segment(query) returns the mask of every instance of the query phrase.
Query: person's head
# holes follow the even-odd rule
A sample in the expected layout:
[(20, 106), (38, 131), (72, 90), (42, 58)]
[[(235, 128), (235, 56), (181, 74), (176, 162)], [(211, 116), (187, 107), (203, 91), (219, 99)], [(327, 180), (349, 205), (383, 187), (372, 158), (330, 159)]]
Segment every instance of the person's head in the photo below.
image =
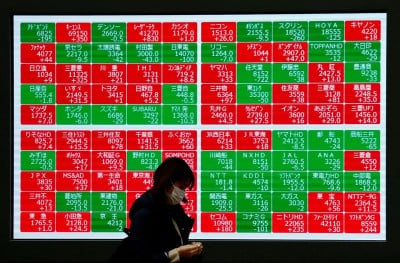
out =
[(186, 202), (187, 200), (184, 195), (184, 191), (188, 188), (188, 189), (192, 189), (194, 182), (194, 175), (190, 167), (183, 159), (175, 157), (171, 157), (164, 160), (158, 167), (154, 172), (153, 181), (153, 186), (151, 191), (156, 194), (165, 197), (167, 202), (173, 204), (179, 203), (180, 200)]

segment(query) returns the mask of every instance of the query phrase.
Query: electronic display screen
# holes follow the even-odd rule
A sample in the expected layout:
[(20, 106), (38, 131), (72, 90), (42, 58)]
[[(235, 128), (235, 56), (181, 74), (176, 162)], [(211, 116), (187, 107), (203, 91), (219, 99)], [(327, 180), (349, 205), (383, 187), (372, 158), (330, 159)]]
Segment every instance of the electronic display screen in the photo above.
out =
[(128, 211), (135, 199), (152, 186), (152, 173), (165, 158), (174, 156), (184, 158), (194, 171), (196, 180), (194, 188), (187, 192), (188, 203), (183, 205), (186, 212), (196, 220), (191, 237), (195, 239), (262, 240), (386, 240), (386, 13), (337, 13), (333, 14), (225, 15), (69, 15), (39, 16), (17, 15), (13, 17), (14, 55), (14, 160), (13, 239), (120, 239), (126, 236), (122, 230), (129, 225)]

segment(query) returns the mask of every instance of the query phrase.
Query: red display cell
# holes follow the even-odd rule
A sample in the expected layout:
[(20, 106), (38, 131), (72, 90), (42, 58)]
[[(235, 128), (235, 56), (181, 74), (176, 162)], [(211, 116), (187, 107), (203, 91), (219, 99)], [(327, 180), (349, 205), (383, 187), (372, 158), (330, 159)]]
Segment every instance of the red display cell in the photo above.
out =
[(236, 22), (204, 22), (201, 24), (202, 30), (202, 36), (201, 38), (202, 42), (235, 42), (236, 40)]
[(308, 195), (308, 211), (311, 212), (342, 212), (343, 210), (343, 193), (335, 192), (309, 192)]
[(201, 89), (201, 102), (204, 104), (229, 104), (236, 103), (236, 85), (234, 84), (202, 84)]
[(126, 169), (126, 152), (124, 151), (92, 151), (92, 169), (94, 170), (117, 171), (121, 171)]
[(239, 138), (237, 144), (237, 150), (271, 150), (271, 130), (238, 130), (237, 133), (237, 138)]
[(20, 201), (21, 211), (40, 211), (38, 212), (54, 211), (55, 209), (55, 193), (53, 192), (35, 191), (31, 191), (27, 192), (21, 192), (21, 199)]
[(77, 84), (90, 84), (91, 80), (91, 65), (87, 64), (57, 64), (56, 68), (57, 76), (57, 83)]
[(350, 21), (345, 21), (345, 41), (376, 41), (381, 40), (381, 25), (380, 21), (376, 20), (348, 20)]
[(194, 151), (163, 151), (162, 154), (163, 161), (164, 160), (171, 157), (177, 157), (185, 160), (193, 171), (196, 171), (197, 169), (197, 153)]
[(334, 84), (328, 83), (330, 84), (309, 84), (309, 102), (312, 103), (343, 103), (344, 91), (344, 85), (342, 84)]
[(36, 43), (34, 44), (27, 44), (22, 43), (21, 46), (21, 63), (54, 63), (55, 61), (55, 44)]
[(310, 104), (309, 107), (309, 123), (312, 124), (343, 124), (344, 116), (344, 109), (343, 104)]
[(271, 122), (271, 105), (260, 105), (253, 104), (249, 105), (238, 105), (237, 108), (237, 123), (240, 124), (250, 124), (254, 125), (259, 124), (270, 124)]
[(197, 65), (195, 64), (163, 64), (163, 72), (162, 70), (163, 78), (163, 82), (166, 83), (196, 83), (197, 81)]
[(232, 150), (236, 149), (236, 131), (232, 130), (202, 130), (201, 133), (201, 149), (204, 150)]
[(161, 42), (161, 23), (149, 22), (141, 23), (143, 22), (128, 22), (127, 25), (127, 41), (130, 42)]
[(379, 124), (380, 122), (380, 105), (378, 104), (346, 104), (345, 107), (345, 123), (348, 124)]
[(56, 100), (57, 104), (87, 104), (91, 103), (91, 85), (76, 85), (73, 84), (69, 85), (56, 85)]
[(92, 101), (93, 104), (126, 104), (126, 100), (127, 94), (126, 89), (126, 85), (122, 84), (103, 84), (99, 85), (93, 85), (92, 88), (93, 92)]
[(162, 24), (163, 42), (196, 42), (197, 40), (197, 23), (195, 22), (166, 22)]
[(59, 130), (56, 134), (56, 149), (59, 150), (90, 150), (91, 142), (91, 135), (90, 131), (86, 130)]
[(194, 233), (198, 231), (198, 226), (197, 226), (198, 224), (196, 218), (197, 220), (197, 213), (195, 212), (188, 212), (187, 215), (193, 219), (194, 219), (194, 223), (192, 228), (191, 233)]
[(103, 83), (118, 84), (125, 83), (126, 81), (126, 65), (124, 64), (93, 64), (92, 67), (92, 82), (95, 83)]
[(29, 124), (44, 125), (48, 125), (55, 124), (55, 106), (53, 105), (22, 105), (21, 108), (21, 124)]
[(159, 130), (128, 130), (127, 133), (127, 149), (130, 150), (161, 150), (161, 131)]
[(284, 104), (280, 105), (276, 103), (273, 107), (272, 112), (273, 112), (272, 121), (273, 124), (305, 124), (307, 121), (307, 105), (299, 104)]
[(95, 191), (126, 191), (126, 172), (110, 171), (94, 171), (92, 174), (92, 190)]
[(273, 103), (304, 103), (308, 101), (307, 94), (308, 94), (307, 89), (307, 84), (274, 84), (272, 85), (273, 93), (272, 91), (273, 97)]
[(56, 231), (59, 232), (90, 232), (91, 230), (91, 213), (87, 212), (58, 212), (56, 215), (56, 221), (57, 219), (56, 227)]
[(56, 175), (56, 190), (59, 191), (87, 191), (91, 190), (91, 183), (92, 181), (90, 172), (80, 172), (72, 171), (58, 172), (57, 170)]
[(201, 116), (201, 120), (202, 124), (235, 124), (236, 122), (236, 109), (235, 105), (203, 105), (201, 108), (202, 113)]
[(212, 213), (201, 213), (201, 232), (214, 232), (218, 233), (225, 232), (230, 232), (232, 233), (236, 231), (236, 213), (214, 213), (210, 212)]
[(127, 67), (127, 79), (128, 83), (144, 83), (148, 84), (153, 83), (161, 83), (161, 64), (128, 64)]
[(186, 196), (187, 202), (185, 203), (183, 202), (181, 203), (183, 207), (186, 214), (195, 213), (197, 210), (197, 193), (194, 191), (192, 191), (186, 190)]
[(234, 64), (203, 64), (201, 65), (202, 69), (202, 83), (235, 83), (236, 79), (236, 65)]
[(124, 130), (95, 130), (93, 131), (92, 132), (92, 150), (125, 150), (126, 148), (126, 131)]
[(165, 150), (196, 150), (197, 146), (197, 132), (194, 130), (165, 130), (164, 132), (163, 130), (162, 145), (162, 149)]
[(21, 191), (54, 191), (55, 189), (55, 172), (49, 171), (43, 172), (45, 171), (37, 172), (26, 172), (22, 171), (21, 174)]
[(20, 217), (20, 231), (23, 232), (54, 232), (56, 228), (55, 227), (55, 212), (47, 212), (42, 211), (38, 212), (21, 212)]
[(380, 212), (380, 195), (379, 193), (367, 192), (346, 192), (345, 194), (344, 192), (345, 200), (345, 212), (356, 212), (360, 213), (373, 212)]
[(306, 42), (274, 42), (273, 45), (273, 62), (307, 62), (308, 58), (308, 43)]
[(149, 171), (136, 171), (132, 172), (128, 172), (127, 179), (127, 190), (130, 191), (135, 191), (144, 192), (148, 190), (152, 187), (153, 183), (153, 172)]
[(308, 220), (309, 226), (309, 232), (312, 233), (343, 233), (344, 230), (343, 215), (342, 213), (310, 213), (308, 214), (309, 218)]
[(264, 62), (262, 63), (271, 62), (272, 60), (272, 44), (270, 43), (264, 43), (256, 42), (254, 43), (237, 43), (237, 61), (240, 62)]
[(56, 23), (56, 42), (79, 43), (87, 43), (91, 42), (91, 23)]
[(348, 171), (379, 171), (380, 169), (380, 152), (378, 151), (345, 151), (345, 170)]
[(55, 83), (55, 65), (53, 64), (21, 64), (21, 83), (24, 84), (33, 84), (37, 83), (46, 84)]
[(309, 82), (326, 83), (340, 83), (344, 81), (344, 63), (309, 63)]
[(128, 104), (161, 104), (161, 85), (159, 84), (137, 84), (133, 85), (128, 85), (127, 88), (127, 100)]
[(365, 234), (372, 233), (380, 233), (380, 214), (378, 213), (346, 213), (345, 216), (345, 232), (348, 233), (361, 233)]
[(91, 162), (90, 151), (57, 151), (56, 154), (56, 169), (59, 170), (69, 170), (73, 171), (80, 170), (87, 170), (91, 169)]
[(41, 130), (22, 130), (21, 133), (21, 150), (54, 150), (55, 148), (55, 131)]
[(345, 102), (350, 103), (379, 103), (380, 101), (380, 84), (378, 83), (357, 83), (351, 84), (347, 83), (349, 84), (345, 84)]
[(277, 233), (306, 233), (307, 231), (307, 214), (305, 213), (272, 213), (272, 232)]

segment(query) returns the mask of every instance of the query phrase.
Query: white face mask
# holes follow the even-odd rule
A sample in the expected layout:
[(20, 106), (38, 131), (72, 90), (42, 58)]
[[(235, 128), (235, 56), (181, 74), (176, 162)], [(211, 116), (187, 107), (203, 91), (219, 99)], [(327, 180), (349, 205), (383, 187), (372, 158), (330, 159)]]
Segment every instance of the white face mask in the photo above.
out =
[(178, 187), (174, 185), (173, 184), (173, 189), (171, 193), (167, 195), (168, 199), (168, 203), (172, 205), (174, 205), (178, 204), (184, 199), (185, 195), (185, 191)]

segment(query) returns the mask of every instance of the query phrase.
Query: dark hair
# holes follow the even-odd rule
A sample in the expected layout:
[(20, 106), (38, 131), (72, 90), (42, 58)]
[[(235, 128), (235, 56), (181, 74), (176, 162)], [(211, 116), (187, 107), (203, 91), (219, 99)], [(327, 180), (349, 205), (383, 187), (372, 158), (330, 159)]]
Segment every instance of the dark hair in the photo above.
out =
[(192, 189), (194, 182), (194, 175), (189, 165), (183, 159), (176, 157), (171, 157), (164, 160), (158, 167), (154, 172), (153, 181), (153, 186), (151, 190), (154, 194), (165, 195), (165, 190), (169, 187), (174, 183), (178, 181), (186, 181), (188, 184), (188, 188)]

